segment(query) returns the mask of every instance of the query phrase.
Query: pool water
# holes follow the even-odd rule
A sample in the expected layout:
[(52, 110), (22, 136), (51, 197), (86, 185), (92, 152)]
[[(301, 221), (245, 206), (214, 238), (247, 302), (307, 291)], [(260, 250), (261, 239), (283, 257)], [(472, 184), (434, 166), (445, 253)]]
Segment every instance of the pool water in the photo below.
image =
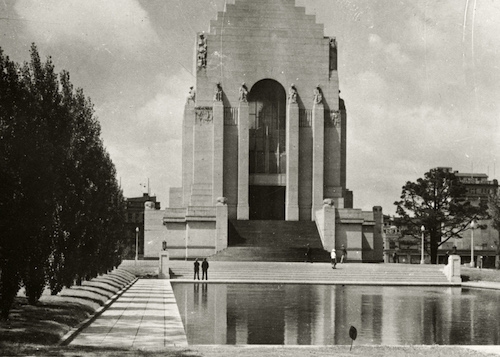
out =
[(350, 344), (349, 329), (352, 325), (358, 330), (356, 344), (377, 345), (397, 345), (408, 344), (477, 345), (500, 344), (500, 292), (460, 288), (352, 286), (331, 285), (251, 284), (228, 284), (172, 283), (173, 288), (189, 344), (265, 344), (288, 345), (341, 345)]

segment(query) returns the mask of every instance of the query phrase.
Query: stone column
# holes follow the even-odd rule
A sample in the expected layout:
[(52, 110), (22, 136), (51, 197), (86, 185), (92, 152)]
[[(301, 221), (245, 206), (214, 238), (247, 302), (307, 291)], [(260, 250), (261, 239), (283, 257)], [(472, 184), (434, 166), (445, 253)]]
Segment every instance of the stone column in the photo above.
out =
[(193, 182), (193, 171), (194, 159), (193, 155), (194, 151), (193, 144), (194, 146), (194, 134), (193, 130), (195, 121), (195, 102), (192, 100), (188, 100), (185, 106), (183, 123), (182, 142), (183, 143), (182, 148), (182, 198), (183, 206), (187, 206), (190, 203), (191, 189)]
[(321, 103), (314, 103), (312, 115), (313, 116), (312, 129), (313, 142), (312, 163), (312, 209), (311, 216), (314, 221), (315, 218), (315, 212), (321, 208), (323, 204), (324, 176), (324, 105)]
[(212, 202), (216, 202), (217, 198), (223, 196), (223, 149), (224, 117), (224, 107), (222, 102), (216, 101), (213, 106), (213, 176), (212, 185)]
[(240, 101), (239, 105), (238, 122), (238, 192), (237, 215), (237, 220), (249, 220), (249, 205), (248, 201), (249, 183), (249, 106), (248, 102)]
[(286, 189), (285, 212), (285, 220), (290, 221), (295, 221), (299, 220), (299, 208), (298, 204), (299, 182), (299, 108), (297, 103), (288, 103), (286, 123), (286, 153), (287, 157), (286, 166)]
[(216, 234), (215, 251), (217, 252), (227, 248), (228, 244), (228, 212), (227, 199), (224, 197), (217, 198), (216, 211)]
[(335, 232), (336, 228), (336, 216), (335, 207), (333, 203), (333, 199), (326, 199), (322, 202), (323, 206), (323, 220), (324, 218), (323, 227), (323, 239), (324, 249), (330, 252), (335, 247), (336, 243), (336, 236)]
[(159, 271), (158, 278), (161, 279), (168, 279), (170, 278), (169, 271), (169, 256), (168, 251), (164, 250), (159, 252)]

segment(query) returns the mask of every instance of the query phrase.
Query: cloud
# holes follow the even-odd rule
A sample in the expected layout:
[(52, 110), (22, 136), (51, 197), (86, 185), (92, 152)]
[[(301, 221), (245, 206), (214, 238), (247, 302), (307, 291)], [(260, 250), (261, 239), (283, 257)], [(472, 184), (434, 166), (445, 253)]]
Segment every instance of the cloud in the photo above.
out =
[(181, 140), (172, 140), (161, 143), (158, 143), (139, 147), (122, 144), (107, 148), (117, 168), (117, 175), (120, 180), (125, 197), (133, 197), (142, 196), (144, 189), (140, 184), (146, 184), (149, 178), (150, 180), (151, 194), (155, 194), (161, 203), (161, 208), (168, 207), (169, 187), (177, 187), (181, 185), (181, 172), (182, 162), (180, 153), (182, 147)]
[(136, 0), (105, 1), (99, 0), (18, 0), (15, 6), (15, 10), (19, 16), (25, 19), (28, 32), (36, 38), (36, 42), (58, 44), (62, 43), (77, 46), (81, 44), (86, 44), (94, 49), (101, 48), (109, 52), (120, 51), (131, 51), (139, 53), (148, 46), (159, 42), (158, 37), (152, 27), (147, 13)]
[(147, 131), (148, 140), (155, 142), (159, 142), (171, 139), (180, 139), (182, 132), (182, 128), (183, 112), (189, 87), (192, 82), (192, 77), (186, 70), (181, 70), (178, 74), (171, 77), (167, 77), (163, 75), (157, 76), (157, 81), (160, 88), (156, 95), (137, 110), (135, 117), (136, 122), (138, 125), (137, 129)]
[(385, 54), (385, 60), (392, 65), (395, 63), (400, 64), (404, 64), (410, 61), (408, 55), (403, 52), (400, 45), (396, 43), (391, 43), (385, 44), (381, 37), (377, 35), (372, 33), (373, 34), (369, 34), (369, 43), (372, 48)]
[(106, 139), (107, 148), (117, 168), (118, 176), (122, 176), (122, 186), (126, 197), (138, 196), (142, 194), (140, 183), (145, 183), (150, 177), (152, 190), (162, 203), (162, 208), (167, 206), (168, 188), (180, 186), (181, 177), (182, 149), (182, 132), (183, 112), (188, 90), (193, 80), (191, 75), (185, 70), (181, 70), (176, 75), (170, 76), (160, 74), (150, 83), (151, 87), (156, 89), (147, 101), (135, 108), (124, 103), (118, 106), (110, 104), (101, 107), (98, 113), (100, 118), (107, 118), (103, 123), (103, 135)]

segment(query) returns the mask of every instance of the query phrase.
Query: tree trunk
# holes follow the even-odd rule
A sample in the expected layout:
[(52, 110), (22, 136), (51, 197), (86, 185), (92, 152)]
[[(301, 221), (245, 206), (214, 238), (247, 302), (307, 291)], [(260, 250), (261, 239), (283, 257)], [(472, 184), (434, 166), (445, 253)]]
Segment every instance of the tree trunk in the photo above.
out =
[(432, 234), (431, 232), (430, 247), (430, 252), (431, 264), (437, 264), (438, 247), (440, 239), (441, 238), (440, 235)]

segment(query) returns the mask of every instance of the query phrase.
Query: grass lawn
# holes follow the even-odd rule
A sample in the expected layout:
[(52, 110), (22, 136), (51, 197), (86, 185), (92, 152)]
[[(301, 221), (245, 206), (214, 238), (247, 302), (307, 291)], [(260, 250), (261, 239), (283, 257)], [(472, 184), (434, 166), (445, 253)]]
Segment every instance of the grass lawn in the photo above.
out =
[(483, 281), (496, 282), (500, 282), (500, 270), (490, 269), (480, 269), (467, 267), (462, 265), (461, 270), (461, 276), (463, 282), (470, 281)]
[[(58, 344), (64, 335), (87, 319), (112, 296), (130, 282), (134, 280), (135, 276), (125, 271), (118, 269), (109, 274), (103, 275), (70, 289), (65, 289), (57, 295), (53, 296), (45, 292), (35, 306), (29, 305), (25, 296), (17, 296), (11, 309), (8, 320), (0, 320), (0, 356), (35, 354), (37, 349), (47, 352), (50, 347)], [(32, 352), (23, 352), (24, 349), (33, 350)]]
[(32, 306), (27, 303), (27, 299), (23, 297), (17, 297), (9, 316), (9, 320), (0, 322), (0, 331), (1, 341), (13, 343), (24, 343), (45, 344), (49, 345), (58, 343), (61, 338), (73, 327), (77, 326), (80, 322), (88, 318), (95, 311), (92, 307), (76, 302), (72, 302), (62, 299), (56, 299), (52, 298), (42, 299), (36, 306)]

